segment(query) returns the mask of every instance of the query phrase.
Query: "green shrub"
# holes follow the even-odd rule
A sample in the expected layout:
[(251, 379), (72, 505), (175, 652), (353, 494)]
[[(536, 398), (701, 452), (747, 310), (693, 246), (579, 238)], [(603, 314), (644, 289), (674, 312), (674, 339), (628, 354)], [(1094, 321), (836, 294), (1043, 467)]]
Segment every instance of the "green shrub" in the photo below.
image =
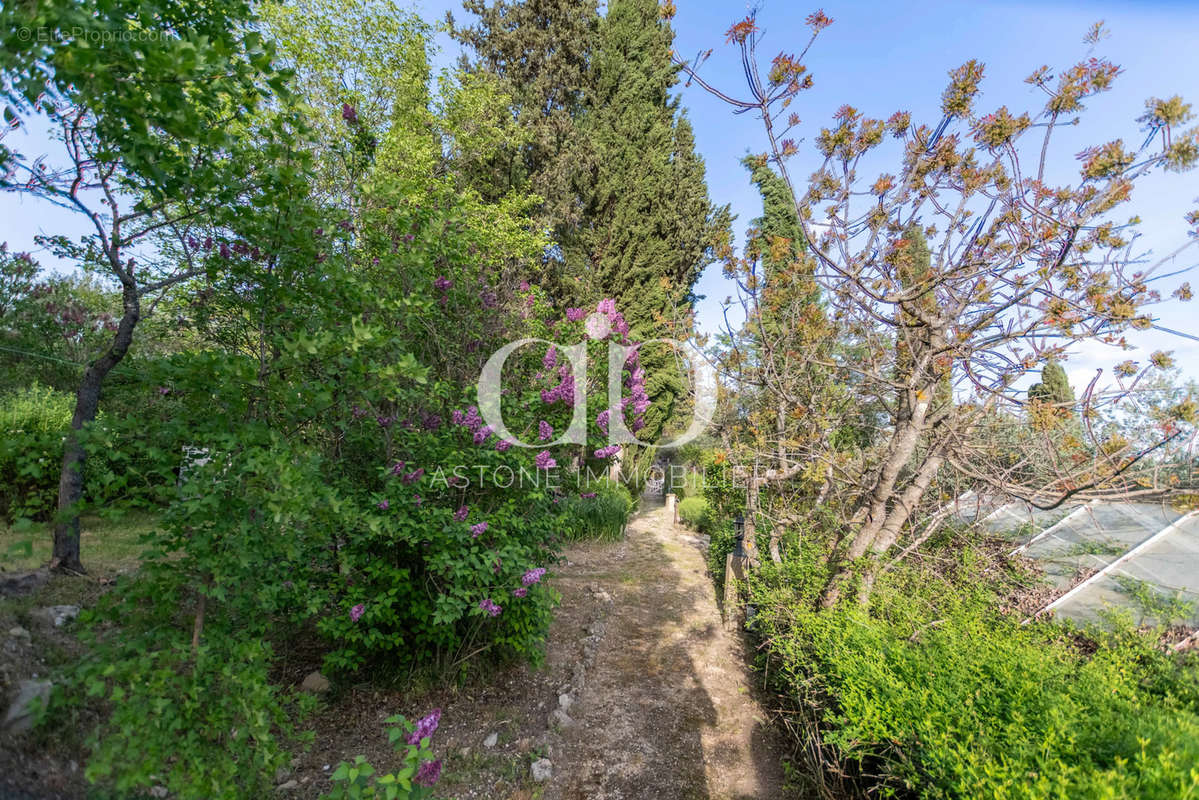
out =
[[(0, 397), (0, 495), (0, 519), (9, 521), (22, 517), (42, 521), (50, 519), (56, 506), (64, 441), (73, 413), (75, 396), (36, 384)], [(148, 400), (143, 408), (129, 416), (138, 422), (120, 433), (104, 412), (80, 434), (87, 456), (84, 465), (84, 503), (81, 511), (106, 509), (112, 506), (153, 508), (168, 500), (175, 487), (174, 471), (178, 465), (179, 447), (171, 441), (159, 418), (170, 413), (170, 409), (154, 409)]]
[(703, 533), (710, 533), (714, 522), (709, 505), (703, 497), (693, 496), (682, 499), (678, 504), (678, 515), (680, 520), (689, 527)]
[(63, 437), (70, 424), (73, 406), (72, 395), (35, 384), (0, 398), (0, 496), (0, 519), (11, 521), (19, 517), (42, 520), (48, 519), (55, 507), (62, 456)]
[(564, 533), (569, 540), (595, 539), (616, 540), (622, 536), (628, 517), (635, 505), (630, 491), (620, 483), (607, 478), (603, 478), (585, 485), (559, 502)]
[(880, 576), (868, 609), (852, 604), (821, 611), (816, 600), (824, 574), (821, 542), (790, 541), (788, 549), (795, 556), (777, 568), (767, 562), (751, 581), (751, 601), (757, 606), (759, 630), (776, 663), (777, 687), (800, 703), (818, 709), (824, 745), (844, 763), (868, 765), (888, 790), (926, 798), (1180, 798), (1199, 793), (1199, 664), (1176, 662), (1128, 627), (1116, 634), (1099, 634), (1095, 652), (1080, 648), (1072, 632), (1050, 621), (1021, 625), (1020, 615), (996, 612), (999, 595), (1012, 587), (999, 584), (966, 550), (953, 565), (947, 550), (937, 569), (901, 566)]
[(237, 799), (271, 794), (275, 770), (288, 761), (280, 739), (292, 732), (292, 712), (301, 706), (310, 707), (312, 698), (290, 696), (268, 684), (268, 647), (258, 642), (240, 642), (218, 639), (193, 651), (184, 637), (163, 643), (160, 635), (101, 649), (106, 657), (90, 659), (78, 674), (87, 694), (104, 702), (112, 712), (92, 736), (86, 774), (88, 780), (108, 784), (123, 796), (162, 785), (175, 797)]
[(712, 523), (707, 554), (707, 566), (710, 574), (716, 586), (717, 597), (723, 597), (725, 572), (727, 557), (735, 548), (735, 533), (733, 523), (730, 519)]

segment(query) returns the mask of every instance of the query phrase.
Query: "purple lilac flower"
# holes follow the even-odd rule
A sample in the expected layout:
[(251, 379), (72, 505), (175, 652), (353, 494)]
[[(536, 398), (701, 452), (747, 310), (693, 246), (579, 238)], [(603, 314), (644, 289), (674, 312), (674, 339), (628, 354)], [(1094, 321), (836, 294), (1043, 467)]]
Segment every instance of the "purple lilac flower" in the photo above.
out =
[(479, 602), (479, 608), (486, 612), (489, 616), (494, 617), (498, 616), (502, 612), (502, 607), (496, 604), (490, 599), (490, 598), (486, 598)]
[(359, 603), (351, 608), (350, 615), (351, 620), (356, 623), (362, 616), (365, 608), (363, 603)]
[(522, 577), (522, 584), (527, 587), (539, 583), (546, 572), (545, 568), (538, 567), (525, 572)]
[[(448, 291), (453, 285), (453, 281), (443, 276), (439, 276), (434, 282), (434, 288), (442, 292)], [(405, 237), (406, 241), (411, 241), (411, 238)]]
[(520, 291), (524, 292), (530, 290), (530, 285), (528, 281), (522, 281), (519, 286)]
[(465, 424), (465, 416), (461, 410), (455, 409), (452, 413), (451, 417), (453, 424), (457, 425), (461, 425)]
[(377, 422), (380, 427), (384, 428), (388, 428), (395, 422), (396, 418), (395, 416), (377, 416)]
[(389, 507), (389, 500), (385, 499), (377, 503), (377, 507), (381, 510), (386, 511)]
[(526, 596), (528, 592), (528, 588), (524, 586), (514, 589), (512, 593), (515, 597), (522, 598)]
[(442, 424), (442, 419), (439, 415), (431, 413), (425, 413), (422, 417), (422, 424), (425, 429), (431, 431), (439, 429)]
[(608, 430), (610, 415), (610, 411), (606, 409), (597, 414), (596, 423), (600, 430), (606, 433)]
[(598, 496), (596, 492), (583, 492), (585, 493), (580, 493), (580, 497), (586, 499), (592, 499)]
[(594, 451), (594, 456), (598, 459), (605, 459), (616, 454), (621, 450), (620, 445), (612, 444)]
[(356, 405), (353, 405), (351, 412), (353, 419), (360, 419), (366, 415), (367, 411), (363, 409)]
[(463, 505), (454, 513), (453, 518), (455, 522), (464, 522), (469, 514), (469, 506)]
[(471, 526), (470, 530), (471, 532), (472, 538), (476, 538), (483, 534), (488, 528), (488, 524), (486, 521), (482, 521)]
[(343, 103), (342, 110), (342, 119), (348, 123), (353, 124), (358, 121), (357, 113), (353, 106), (347, 103)]
[(604, 298), (597, 305), (597, 312), (607, 315), (615, 313), (616, 309), (615, 300), (611, 298)]
[(418, 768), (413, 778), (413, 782), (425, 786), (431, 786), (436, 783), (439, 779), (441, 771), (441, 759), (422, 762)]
[(552, 369), (557, 363), (557, 348), (551, 345), (543, 358), (543, 365), (545, 369)]
[(566, 308), (565, 314), (568, 321), (573, 322), (581, 321), (585, 318), (587, 313), (585, 308)]
[(535, 460), (535, 464), (538, 469), (547, 470), (557, 466), (555, 459), (550, 454), (548, 450), (543, 450), (537, 453)]
[(411, 484), (419, 480), (424, 475), (424, 468), (419, 468), (411, 472), (405, 474), (401, 480), (406, 484)]
[(165, 396), (171, 394), (171, 388), (164, 386), (159, 386), (157, 391), (160, 396)]
[(419, 745), (421, 740), (427, 737), (431, 737), (438, 727), (441, 714), (441, 708), (436, 708), (429, 714), (418, 721), (413, 732), (407, 737), (407, 743), (411, 745)]
[(413, 496), (413, 501), (416, 506), (420, 506), (424, 503), (422, 498), (419, 494)]
[(512, 446), (512, 442), (509, 440), (502, 440), (497, 443), (495, 449), (499, 452), (505, 452)]
[(400, 460), (402, 461), (398, 461), (392, 466), (391, 471), (393, 475), (401, 475), (404, 473), (406, 465), (404, 461)]
[(539, 439), (543, 442), (552, 438), (554, 429), (547, 421), (543, 420), (539, 422)]
[(498, 298), (495, 292), (489, 289), (479, 292), (480, 301), (483, 307), (488, 309), (493, 308), (498, 304)]
[(611, 328), (623, 338), (629, 333), (630, 327), (627, 321), (618, 313), (613, 316), (611, 323)]

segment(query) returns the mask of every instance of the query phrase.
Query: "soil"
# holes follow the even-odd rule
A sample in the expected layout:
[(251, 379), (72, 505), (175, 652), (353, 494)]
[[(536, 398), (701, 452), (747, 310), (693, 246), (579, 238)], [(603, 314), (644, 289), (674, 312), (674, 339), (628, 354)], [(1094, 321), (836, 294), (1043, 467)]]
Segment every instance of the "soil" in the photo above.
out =
[[(331, 787), (328, 777), (339, 762), (363, 754), (382, 772), (399, 766), (386, 738), (383, 720), (399, 712), (413, 720), (436, 707), (442, 709), (441, 724), (431, 743), (444, 768), (435, 792), (438, 798), (510, 800), (734, 800), (787, 797), (782, 760), (789, 750), (782, 726), (771, 725), (767, 698), (758, 693), (741, 633), (725, 628), (705, 565), (702, 541), (670, 522), (662, 506), (652, 506), (632, 518), (623, 541), (573, 544), (548, 578), (562, 596), (549, 636), (544, 664), (536, 668), (521, 663), (500, 669), (460, 687), (382, 689), (368, 685), (334, 687), (308, 726), (315, 729), (314, 744), (277, 775), (278, 797), (312, 800)], [(35, 740), (0, 742), (0, 795), (36, 798), (87, 796), (79, 765), (35, 745)], [(296, 642), (280, 666), (280, 674), (296, 684), (319, 663), (319, 649)], [(541, 758), (552, 762), (552, 777), (534, 782), (530, 766)]]

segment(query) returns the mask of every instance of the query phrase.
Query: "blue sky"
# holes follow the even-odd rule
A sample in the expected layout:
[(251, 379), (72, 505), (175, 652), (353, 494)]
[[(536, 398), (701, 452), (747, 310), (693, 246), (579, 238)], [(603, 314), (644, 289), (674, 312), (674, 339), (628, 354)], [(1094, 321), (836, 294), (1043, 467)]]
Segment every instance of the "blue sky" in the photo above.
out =
[[(849, 103), (871, 116), (886, 116), (899, 109), (911, 111), (917, 120), (935, 122), (947, 71), (972, 57), (985, 62), (986, 74), (979, 108), (1035, 109), (1039, 96), (1022, 79), (1039, 65), (1066, 66), (1088, 52), (1081, 38), (1091, 23), (1103, 19), (1112, 34), (1095, 49), (1125, 68), (1114, 90), (1092, 101), (1082, 131), (1067, 131), (1057, 161), (1066, 172), (1076, 168), (1072, 156), (1085, 145), (1121, 136), (1141, 142), (1135, 121), (1147, 97), (1177, 94), (1199, 104), (1199, 3), (1189, 2), (870, 2), (827, 2), (822, 9), (836, 21), (824, 33), (806, 60), (817, 83), (792, 106), (805, 122), (799, 130), (800, 154), (792, 164), (796, 176), (809, 172), (812, 137), (840, 105)], [(733, 206), (737, 234), (761, 211), (758, 198), (739, 162), (745, 154), (765, 149), (760, 123), (748, 115), (734, 116), (727, 107), (696, 86), (680, 91), (696, 132), (697, 145), (706, 161), (712, 199)], [(736, 95), (743, 84), (735, 49), (724, 45), (724, 31), (748, 12), (744, 0), (677, 0), (676, 47), (685, 57), (710, 47), (715, 52), (701, 72), (706, 79)], [(1199, 182), (1191, 175), (1159, 175), (1141, 184), (1128, 211), (1142, 216), (1143, 248), (1161, 256), (1188, 242), (1182, 214), (1199, 203)], [(81, 219), (29, 198), (0, 194), (0, 239), (16, 249), (35, 250), (33, 235), (40, 232), (84, 233)], [(1076, 386), (1089, 380), (1095, 369), (1161, 349), (1173, 350), (1187, 377), (1199, 378), (1199, 343), (1151, 331), (1130, 337), (1139, 349), (1125, 355), (1102, 345), (1087, 345), (1065, 366)], [(759, 22), (766, 32), (762, 55), (799, 51), (808, 37), (802, 19), (817, 7), (775, 1), (761, 4)], [(710, 333), (720, 324), (720, 303), (732, 290), (714, 264), (699, 282), (701, 327)], [(1152, 310), (1162, 325), (1199, 336), (1199, 305), (1166, 301)], [(462, 15), (458, 2), (435, 0), (416, 4), (415, 9), (429, 21), (440, 20), (447, 9)], [(34, 151), (43, 137), (18, 131), (9, 136), (14, 149)], [(457, 55), (452, 42), (440, 35), (438, 63), (449, 66)], [(1198, 244), (1178, 257), (1176, 268), (1199, 263)], [(1199, 273), (1186, 278), (1199, 286)]]

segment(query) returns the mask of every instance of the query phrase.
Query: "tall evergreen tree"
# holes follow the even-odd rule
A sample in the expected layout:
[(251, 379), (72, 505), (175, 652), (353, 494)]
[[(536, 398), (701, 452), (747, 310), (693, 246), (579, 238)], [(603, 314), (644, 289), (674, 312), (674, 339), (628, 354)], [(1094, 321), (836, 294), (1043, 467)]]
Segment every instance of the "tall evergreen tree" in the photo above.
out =
[[(595, 177), (577, 247), (565, 248), (568, 272), (581, 276), (589, 294), (614, 297), (631, 326), (633, 339), (684, 338), (690, 332), (694, 285), (729, 226), (728, 209), (716, 209), (709, 200), (702, 158), (696, 154), (693, 130), (670, 91), (677, 82), (677, 69), (670, 57), (673, 35), (655, 0), (612, 0), (600, 28), (593, 65), (594, 85), (581, 126), (596, 154)], [(652, 406), (646, 417), (645, 439), (657, 439), (684, 389), (674, 357), (663, 347), (648, 348), (642, 359)]]
[(518, 147), (503, 148), (470, 166), (476, 187), (490, 200), (514, 190), (531, 191), (544, 199), (537, 221), (561, 240), (580, 222), (584, 204), (580, 199), (591, 178), (593, 155), (577, 123), (590, 88), (590, 60), (594, 49), (599, 19), (595, 0), (494, 0), (464, 0), (464, 9), (478, 18), (473, 26), (456, 28), (450, 15), (451, 36), (474, 54), (463, 56), (462, 67), (467, 71), (486, 71), (499, 77), (512, 101), (512, 113), (524, 135)]
[(1029, 390), (1029, 398), (1066, 409), (1071, 409), (1076, 400), (1064, 369), (1056, 360), (1050, 359), (1042, 369), (1041, 382), (1032, 385)]

